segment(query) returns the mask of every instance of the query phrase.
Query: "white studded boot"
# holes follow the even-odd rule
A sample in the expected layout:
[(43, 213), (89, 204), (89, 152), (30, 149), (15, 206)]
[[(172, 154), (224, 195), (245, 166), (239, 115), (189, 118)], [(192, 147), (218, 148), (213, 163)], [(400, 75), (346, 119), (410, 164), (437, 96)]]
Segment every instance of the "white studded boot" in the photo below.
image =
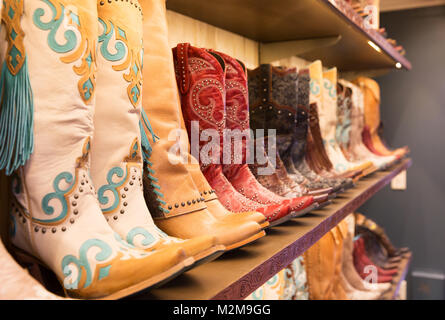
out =
[[(144, 199), (142, 177), (143, 163), (141, 145), (141, 132), (139, 124), (141, 116), (142, 86), (142, 11), (138, 1), (134, 0), (132, 3), (121, 1), (114, 2), (98, 1), (99, 34), (96, 110), (94, 117), (95, 130), (92, 146), (92, 177), (98, 192), (98, 198), (102, 211), (111, 227), (125, 240), (130, 244), (148, 251), (156, 249), (172, 247), (183, 248), (187, 254), (199, 261), (208, 261), (222, 254), (225, 246), (216, 244), (216, 238), (212, 236), (203, 236), (184, 241), (169, 237), (155, 226)], [(150, 148), (148, 139), (144, 136), (143, 144)], [(143, 121), (148, 121), (145, 116)]]
[[(24, 166), (20, 167), (12, 179), (13, 201), (11, 214), (11, 244), (17, 257), (22, 261), (35, 262), (53, 271), (62, 285), (67, 295), (77, 298), (119, 298), (159, 284), (175, 276), (192, 263), (193, 259), (187, 259), (183, 249), (161, 250), (149, 253), (136, 249), (124, 241), (107, 223), (98, 204), (89, 169), (90, 138), (93, 134), (93, 117), (95, 105), (97, 24), (97, 2), (89, 0), (42, 0), (26, 1), (4, 0), (3, 5), (2, 25), (9, 34), (1, 39), (1, 48), (7, 47), (5, 62), (12, 62), (12, 68), (2, 69), (3, 101), (13, 100), (17, 109), (30, 107), (21, 103), (19, 91), (32, 92), (31, 99), (33, 103), (33, 130), (28, 134), (34, 137), (33, 152)], [(15, 71), (16, 59), (25, 61), (20, 72)], [(18, 82), (14, 74), (21, 77)], [(4, 77), (3, 72), (11, 73)], [(20, 124), (22, 119), (15, 119)]]

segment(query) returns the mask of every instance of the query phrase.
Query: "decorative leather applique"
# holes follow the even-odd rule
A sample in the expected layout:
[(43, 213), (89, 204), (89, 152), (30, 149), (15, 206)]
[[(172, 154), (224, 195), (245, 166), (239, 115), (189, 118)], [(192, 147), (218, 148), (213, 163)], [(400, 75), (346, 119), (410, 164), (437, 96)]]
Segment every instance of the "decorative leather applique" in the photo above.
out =
[[(141, 37), (135, 36), (132, 31), (127, 32), (124, 26), (120, 25), (112, 19), (104, 17), (100, 17), (99, 21), (103, 28), (103, 33), (99, 36), (100, 54), (106, 59), (111, 62), (121, 62), (121, 63), (113, 65), (113, 70), (118, 71), (129, 71), (123, 74), (123, 78), (129, 83), (127, 90), (128, 97), (133, 106), (136, 107), (141, 100), (142, 84), (142, 63), (143, 51)], [(113, 50), (116, 53), (111, 53), (109, 49), (110, 42), (115, 44)]]
[[(78, 82), (78, 90), (83, 100), (87, 105), (91, 104), (95, 93), (97, 67), (96, 62), (96, 37), (95, 33), (91, 27), (96, 25), (96, 21), (90, 21), (94, 17), (81, 6), (76, 6), (76, 1), (72, 0), (40, 0), (46, 4), (46, 9), (40, 8), (36, 9), (33, 15), (34, 24), (41, 30), (48, 31), (48, 45), (56, 53), (63, 55), (60, 59), (63, 63), (71, 64), (81, 59), (80, 65), (73, 66), (74, 72), (82, 78)], [(48, 9), (51, 10), (52, 15), (51, 19), (47, 22), (42, 21), (42, 18)], [(56, 36), (60, 31), (62, 25), (63, 32), (65, 43), (59, 43)], [(78, 31), (80, 38), (78, 36), (74, 30)]]
[[(45, 225), (56, 225), (65, 221), (72, 211), (75, 215), (79, 214), (76, 208), (78, 199), (80, 193), (84, 192), (84, 188), (87, 188), (90, 183), (89, 178), (85, 173), (79, 175), (79, 170), (83, 170), (86, 171), (86, 163), (87, 165), (90, 149), (90, 136), (85, 141), (82, 151), (82, 156), (76, 160), (76, 167), (74, 176), (69, 172), (63, 172), (56, 176), (53, 183), (54, 192), (48, 194), (43, 197), (41, 204), (43, 212), (52, 218), (46, 219), (38, 219), (33, 217), (32, 221), (38, 224)], [(50, 204), (53, 200), (57, 200), (61, 206), (61, 210), (55, 215), (54, 207)], [(63, 180), (66, 186), (64, 187), (60, 186)], [(39, 226), (36, 226), (36, 231), (38, 231)], [(74, 223), (74, 219), (69, 222)]]
[(23, 1), (9, 0), (4, 0), (3, 3), (2, 15), (1, 19), (6, 29), (6, 34), (8, 45), (6, 53), (6, 64), (12, 75), (17, 75), (18, 72), (22, 67), (25, 62), (25, 50), (23, 40), (25, 35), (21, 27), (21, 18), (23, 14)]
[[(128, 188), (138, 184), (142, 188), (142, 179), (140, 175), (141, 165), (142, 160), (138, 140), (136, 137), (132, 143), (130, 148), (129, 155), (122, 160), (125, 165), (125, 170), (121, 167), (114, 167), (107, 173), (107, 180), (108, 184), (100, 187), (98, 191), (98, 198), (103, 214), (109, 214), (113, 213), (119, 210), (123, 214), (128, 204), (125, 200)], [(112, 193), (112, 199), (108, 196)], [(117, 215), (113, 218), (117, 221)]]
[[(112, 265), (111, 261), (106, 263), (103, 262), (107, 260), (114, 254), (112, 248), (104, 241), (97, 239), (90, 239), (84, 242), (79, 250), (79, 256), (78, 258), (72, 255), (65, 256), (62, 261), (61, 267), (65, 276), (64, 282), (63, 282), (65, 289), (71, 290), (84, 289), (90, 286), (93, 281), (100, 280), (108, 276), (110, 269)], [(88, 252), (93, 248), (97, 248), (101, 250), (94, 255), (94, 260), (98, 263), (95, 268), (98, 272), (93, 272), (90, 265), (92, 258), (87, 256)], [(74, 273), (73, 266), (77, 269)]]

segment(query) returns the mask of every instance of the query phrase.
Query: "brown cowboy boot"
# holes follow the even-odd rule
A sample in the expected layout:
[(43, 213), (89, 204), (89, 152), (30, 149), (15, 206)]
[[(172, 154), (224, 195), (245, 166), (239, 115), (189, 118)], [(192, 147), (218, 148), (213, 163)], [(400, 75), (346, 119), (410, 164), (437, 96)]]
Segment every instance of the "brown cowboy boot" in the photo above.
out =
[(361, 88), (364, 95), (364, 103), (365, 125), (369, 131), (372, 147), (379, 153), (384, 156), (393, 155), (399, 157), (399, 158), (405, 156), (410, 150), (406, 147), (394, 150), (390, 150), (384, 145), (378, 132), (379, 127), (381, 123), (380, 116), (380, 89), (378, 84), (374, 79), (363, 77), (359, 77), (353, 82)]
[[(213, 235), (217, 237), (220, 244), (225, 245), (227, 250), (234, 249), (261, 237), (265, 234), (256, 222), (250, 221), (222, 221), (217, 219), (208, 211), (206, 203), (197, 188), (187, 168), (183, 163), (182, 158), (170, 151), (176, 145), (176, 141), (168, 141), (169, 134), (181, 128), (181, 111), (179, 104), (177, 88), (174, 73), (172, 54), (168, 44), (165, 0), (145, 0), (141, 2), (144, 18), (143, 26), (145, 43), (143, 77), (144, 81), (142, 106), (151, 123), (151, 129), (148, 123), (144, 123), (144, 130), (149, 137), (153, 137), (156, 142), (152, 144), (151, 150), (146, 150), (149, 154), (149, 158), (146, 163), (149, 174), (144, 179), (144, 183), (147, 188), (146, 197), (147, 203), (158, 227), (171, 236), (187, 239), (200, 235)], [(159, 139), (151, 134), (156, 133)]]

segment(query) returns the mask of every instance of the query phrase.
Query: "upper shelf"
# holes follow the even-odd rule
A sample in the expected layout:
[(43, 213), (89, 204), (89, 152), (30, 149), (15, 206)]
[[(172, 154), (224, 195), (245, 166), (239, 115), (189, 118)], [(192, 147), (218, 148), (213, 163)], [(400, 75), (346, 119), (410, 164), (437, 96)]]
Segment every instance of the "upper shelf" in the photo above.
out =
[[(309, 51), (297, 55), (308, 60), (320, 59), (328, 67), (336, 66), (339, 70), (344, 71), (394, 68), (398, 61), (403, 67), (409, 70), (411, 66), (410, 62), (403, 56), (382, 36), (375, 30), (365, 28), (363, 19), (346, 3), (342, 0), (278, 0), (274, 1), (266, 0), (168, 0), (166, 5), (169, 9), (226, 30), (233, 32), (262, 43), (267, 43), (314, 39), (325, 39), (340, 36), (340, 40), (327, 48), (323, 46), (313, 48)], [(368, 42), (373, 42), (379, 50), (374, 49)]]

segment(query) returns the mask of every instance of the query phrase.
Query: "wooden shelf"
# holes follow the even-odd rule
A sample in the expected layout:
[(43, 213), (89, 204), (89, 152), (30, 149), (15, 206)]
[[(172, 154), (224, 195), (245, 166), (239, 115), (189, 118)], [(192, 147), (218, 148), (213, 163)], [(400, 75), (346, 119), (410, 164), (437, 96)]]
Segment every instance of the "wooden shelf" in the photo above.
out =
[(319, 240), (322, 236), (386, 185), (399, 173), (409, 167), (412, 163), (411, 159), (405, 159), (387, 171), (378, 172), (358, 182), (355, 188), (348, 190), (335, 199), (332, 204), (322, 209), (314, 211), (306, 216), (292, 220), (285, 224), (267, 230), (267, 236), (243, 248), (225, 254), (217, 260), (193, 269), (182, 275), (160, 288), (133, 297), (133, 299), (192, 299), (196, 300), (219, 299), (243, 299), (267, 281), (278, 272), (284, 268)]
[(410, 263), (412, 259), (412, 254), (409, 255), (409, 256), (403, 259), (400, 263), (399, 271), (400, 270), (402, 271), (398, 273), (398, 274), (393, 281), (393, 285), (392, 285), (390, 290), (389, 291), (384, 293), (381, 298), (383, 300), (393, 300), (397, 298), (402, 282), (404, 281), (407, 275), (409, 268)]
[[(298, 52), (299, 56), (308, 60), (322, 59), (324, 65), (331, 67), (335, 66), (341, 71), (386, 69), (394, 67), (398, 61), (404, 68), (411, 69), (411, 63), (392, 47), (382, 35), (371, 29), (366, 29), (363, 18), (358, 14), (343, 0), (279, 0), (275, 1), (261, 0), (167, 0), (167, 7), (171, 10), (260, 42), (267, 44), (300, 40), (323, 39), (341, 36), (340, 40), (331, 46), (327, 47), (323, 44), (304, 53)], [(367, 41), (371, 41), (379, 47), (381, 52), (377, 51), (369, 45)], [(289, 52), (289, 56), (298, 54)]]

